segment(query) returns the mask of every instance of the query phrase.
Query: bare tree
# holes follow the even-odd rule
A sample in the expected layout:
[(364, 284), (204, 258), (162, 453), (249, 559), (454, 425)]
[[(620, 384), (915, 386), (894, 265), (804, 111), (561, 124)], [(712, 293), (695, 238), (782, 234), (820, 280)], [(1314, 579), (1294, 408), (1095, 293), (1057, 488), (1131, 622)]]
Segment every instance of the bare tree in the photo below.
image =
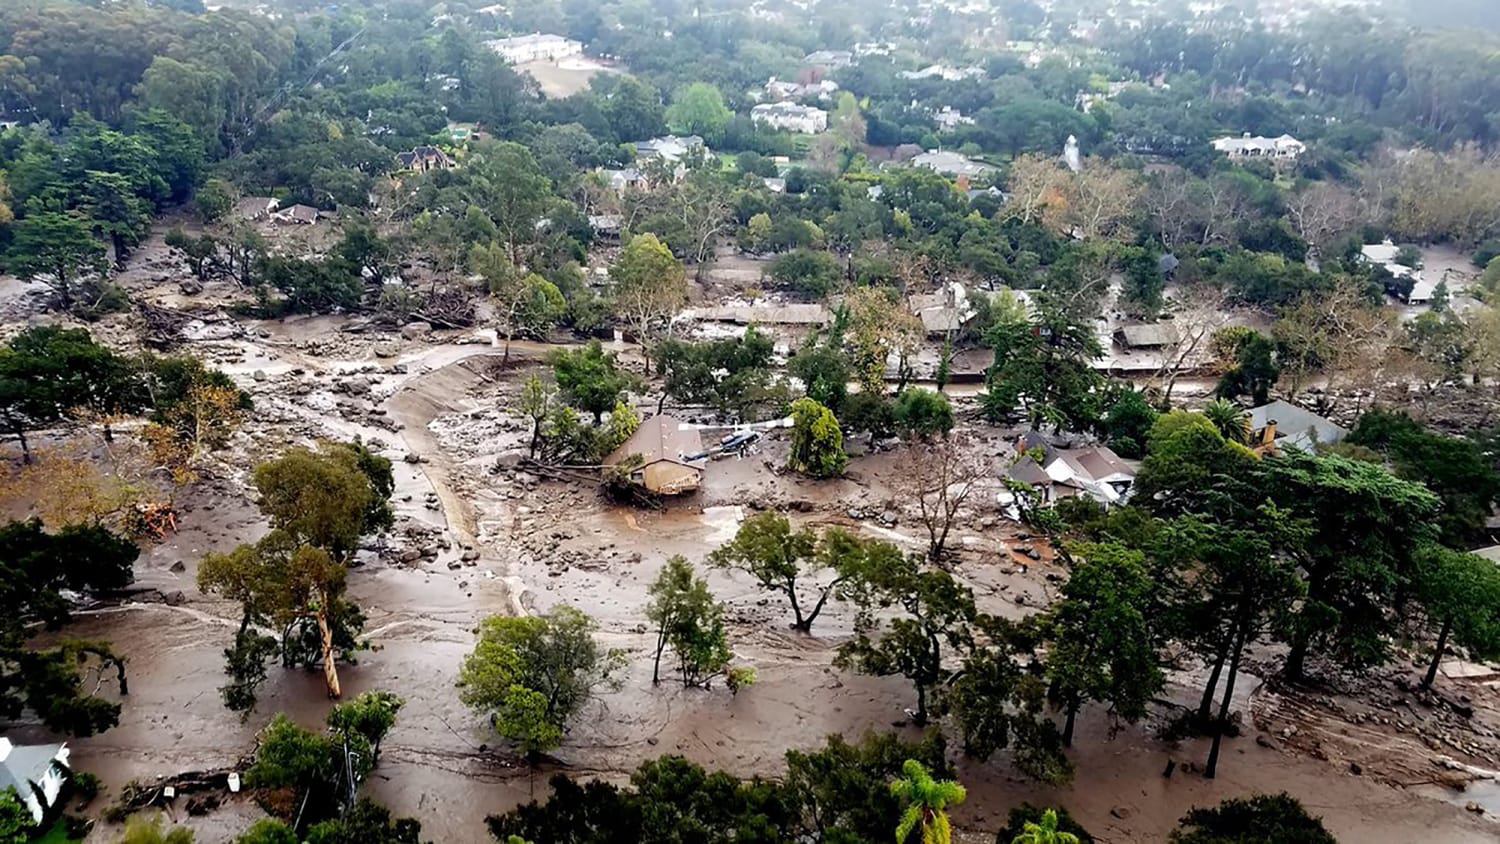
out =
[(1313, 247), (1314, 254), (1320, 254), (1337, 238), (1349, 231), (1359, 219), (1358, 204), (1352, 192), (1344, 186), (1328, 181), (1319, 181), (1291, 195), (1286, 202), (1286, 217), (1301, 238)]
[(1163, 388), (1164, 401), (1169, 403), (1176, 383), (1183, 371), (1191, 367), (1201, 353), (1206, 350), (1215, 332), (1229, 324), (1231, 317), (1227, 310), (1228, 297), (1225, 292), (1206, 284), (1197, 284), (1173, 299), (1169, 307), (1173, 317), (1171, 323), (1175, 330), (1168, 343), (1163, 346), (1161, 362), (1153, 380)]
[(1202, 181), (1178, 168), (1171, 171), (1155, 174), (1142, 195), (1141, 203), (1151, 227), (1165, 249), (1174, 250), (1181, 244), (1198, 241), (1207, 225), (1205, 211), (1205, 187)]
[(934, 561), (940, 559), (953, 527), (959, 520), (970, 496), (981, 482), (993, 474), (992, 462), (975, 452), (974, 445), (955, 436), (950, 436), (926, 443), (916, 442), (910, 443), (896, 465), (897, 469), (891, 486), (898, 495), (916, 503), (921, 521), (929, 536), (928, 557)]
[(1096, 158), (1090, 158), (1082, 171), (1073, 176), (1067, 187), (1066, 219), (1069, 229), (1087, 239), (1106, 238), (1128, 240), (1132, 237), (1128, 223), (1140, 201), (1142, 190), (1138, 177), (1133, 172), (1113, 167)]

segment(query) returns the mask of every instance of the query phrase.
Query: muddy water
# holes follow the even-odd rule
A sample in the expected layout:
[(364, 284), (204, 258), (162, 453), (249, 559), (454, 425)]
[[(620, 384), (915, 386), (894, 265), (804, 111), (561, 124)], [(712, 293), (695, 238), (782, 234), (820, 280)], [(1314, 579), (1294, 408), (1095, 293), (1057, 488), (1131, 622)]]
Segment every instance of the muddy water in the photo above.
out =
[[(886, 729), (913, 700), (904, 682), (847, 675), (831, 667), (833, 648), (852, 626), (850, 611), (835, 602), (818, 620), (813, 637), (792, 634), (787, 610), (744, 577), (705, 571), (715, 593), (729, 604), (736, 661), (758, 669), (759, 683), (736, 697), (724, 689), (684, 690), (669, 679), (652, 686), (651, 639), (644, 626), (646, 588), (668, 556), (679, 552), (696, 561), (731, 534), (753, 500), (805, 501), (816, 518), (835, 518), (848, 507), (879, 508), (890, 503), (878, 483), (813, 484), (770, 475), (763, 462), (783, 459), (773, 439), (762, 456), (713, 463), (699, 497), (661, 513), (607, 506), (591, 493), (545, 481), (520, 489), (513, 477), (488, 473), (495, 454), (515, 446), (516, 434), (472, 435), (495, 418), (494, 373), (480, 363), (498, 352), (488, 341), (405, 347), (391, 360), (373, 354), (313, 355), (294, 340), (334, 330), (335, 322), (307, 321), (265, 326), (268, 337), (236, 340), (234, 375), (257, 394), (258, 416), (281, 420), (282, 429), (253, 432), (252, 443), (269, 455), (278, 442), (302, 440), (307, 433), (370, 439), (396, 462), (398, 515), (445, 530), (454, 548), (410, 569), (371, 565), (351, 572), (350, 592), (367, 611), (374, 648), (340, 671), (347, 694), (384, 687), (408, 699), (368, 790), (396, 811), (420, 817), (432, 841), (482, 841), (484, 817), (544, 791), (551, 770), (620, 778), (645, 758), (672, 751), (741, 774), (776, 774), (787, 748), (817, 746), (828, 733)], [(318, 673), (272, 670), (256, 713), (243, 722), (219, 704), (223, 650), (232, 636), (237, 608), (199, 595), (192, 584), (201, 554), (257, 538), (265, 527), (242, 490), (229, 482), (187, 500), (180, 534), (142, 559), (141, 583), (184, 594), (182, 606), (141, 605), (85, 616), (67, 634), (108, 638), (130, 661), (132, 691), (118, 729), (73, 743), (76, 763), (117, 789), (125, 780), (235, 764), (252, 750), (255, 732), (278, 710), (313, 728), (329, 709)], [(1110, 739), (1102, 712), (1081, 717), (1075, 785), (1049, 790), (1017, 780), (1003, 759), (962, 768), (972, 796), (958, 818), (975, 829), (991, 829), (1020, 800), (1067, 805), (1087, 826), (1114, 841), (1159, 841), (1186, 807), (1249, 791), (1291, 789), (1348, 840), (1395, 843), (1440, 833), (1443, 841), (1485, 841), (1477, 822), (1440, 800), (1419, 800), (1365, 780), (1330, 776), (1327, 765), (1258, 747), (1247, 738), (1232, 743), (1219, 781), (1159, 776), (1168, 755), (1202, 759), (1203, 747), (1165, 748), (1133, 727)], [(633, 657), (624, 685), (593, 703), (553, 762), (536, 772), (516, 766), (479, 719), (460, 705), (453, 682), (479, 620), (492, 613), (545, 610), (565, 602), (598, 617), (604, 639)], [(957, 539), (990, 551), (961, 569), (987, 611), (1018, 617), (1049, 597), (1044, 564), (1023, 576), (1007, 565), (1006, 537), (971, 528)], [(328, 382), (351, 376), (370, 381), (370, 400), (406, 426), (398, 434), (371, 425), (336, 404)], [(853, 474), (872, 482), (887, 468), (879, 457), (856, 461)], [(229, 840), (233, 825), (219, 819), (202, 828), (199, 841)], [(465, 542), (480, 552), (476, 565), (448, 569)], [(280, 388), (297, 377), (317, 379), (312, 393), (288, 395)], [(538, 356), (552, 347), (515, 344), (513, 356)], [(899, 524), (889, 537), (918, 546), (909, 526)], [(406, 453), (422, 454), (426, 463), (403, 462)]]

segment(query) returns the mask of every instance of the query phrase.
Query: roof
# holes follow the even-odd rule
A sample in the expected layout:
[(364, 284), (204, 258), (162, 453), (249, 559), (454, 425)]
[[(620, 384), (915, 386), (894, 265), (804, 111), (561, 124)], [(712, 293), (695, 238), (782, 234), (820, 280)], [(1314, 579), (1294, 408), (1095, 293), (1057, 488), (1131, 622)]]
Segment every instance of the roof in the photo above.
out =
[(1252, 431), (1260, 431), (1267, 427), (1268, 423), (1274, 421), (1277, 427), (1277, 444), (1290, 445), (1307, 451), (1317, 444), (1334, 444), (1342, 441), (1349, 434), (1346, 429), (1319, 415), (1282, 400), (1278, 400), (1251, 410), (1249, 416)]
[(754, 106), (751, 110), (752, 117), (791, 117), (796, 118), (826, 116), (826, 111), (815, 107), (807, 106), (786, 102), (766, 103)]
[(994, 170), (991, 166), (950, 151), (934, 151), (922, 153), (913, 158), (911, 162), (914, 166), (926, 167), (942, 174), (976, 176)]
[(791, 303), (736, 306), (723, 306), (685, 309), (682, 316), (703, 321), (724, 322), (740, 324), (787, 325), (827, 325), (831, 320), (830, 312), (822, 304)]
[(1051, 479), (1038, 463), (1031, 456), (1024, 456), (1007, 470), (1007, 475), (1009, 479), (1029, 484), (1035, 486), (1044, 486), (1052, 483)]
[(675, 418), (661, 413), (642, 422), (634, 434), (605, 460), (605, 465), (616, 465), (635, 455), (640, 455), (644, 460), (644, 466), (664, 461), (700, 468), (689, 463), (684, 458), (688, 455), (696, 455), (703, 451), (701, 438), (697, 429), (686, 428)]
[(1233, 154), (1280, 154), (1290, 152), (1299, 152), (1306, 148), (1304, 144), (1288, 134), (1273, 138), (1261, 136), (1249, 136), (1248, 134), (1240, 137), (1226, 137), (1213, 140), (1212, 145), (1217, 151)]
[(20, 795), (28, 795), (34, 793), (29, 783), (40, 783), (57, 758), (67, 759), (65, 744), (46, 744), (42, 745), (10, 745), (9, 751), (0, 762), (0, 793), (7, 788), (15, 788)]
[(317, 208), (306, 205), (298, 204), (282, 210), (276, 213), (277, 218), (293, 220), (298, 222), (311, 223), (318, 219), (319, 213)]
[(1135, 477), (1136, 472), (1107, 446), (1096, 446), (1091, 448), (1067, 450), (1061, 452), (1062, 457), (1080, 469), (1088, 477), (1094, 480), (1101, 480), (1115, 476)]
[(1144, 348), (1167, 346), (1177, 342), (1179, 336), (1176, 326), (1169, 323), (1152, 323), (1121, 326), (1116, 332), (1127, 347)]
[(556, 34), (535, 33), (526, 35), (497, 39), (487, 42), (492, 49), (498, 49), (547, 44), (560, 44), (569, 43), (570, 39)]

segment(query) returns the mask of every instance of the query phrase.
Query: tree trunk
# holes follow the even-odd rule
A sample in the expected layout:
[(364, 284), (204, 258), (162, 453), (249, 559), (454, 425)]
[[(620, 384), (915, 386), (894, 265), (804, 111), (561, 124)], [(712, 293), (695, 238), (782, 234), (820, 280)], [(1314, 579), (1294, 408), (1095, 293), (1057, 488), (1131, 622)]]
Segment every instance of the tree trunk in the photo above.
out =
[(1068, 701), (1065, 723), (1062, 735), (1062, 743), (1064, 747), (1071, 747), (1073, 738), (1076, 718), (1079, 707), (1078, 701), (1074, 698)]
[(928, 721), (927, 706), (927, 690), (925, 684), (917, 684), (916, 688), (918, 697), (918, 705), (917, 710), (913, 718), (913, 723), (920, 727), (926, 726)]
[(337, 672), (334, 656), (333, 636), (327, 613), (328, 598), (326, 591), (322, 596), (322, 608), (315, 614), (321, 636), (323, 665), (328, 694), (330, 698), (336, 700), (341, 698), (341, 688)]
[(1299, 682), (1303, 679), (1305, 672), (1305, 664), (1308, 647), (1308, 634), (1300, 630), (1296, 633), (1288, 654), (1284, 671), (1285, 678), (1292, 682)]
[(1210, 714), (1215, 692), (1218, 685), (1220, 676), (1228, 655), (1227, 648), (1219, 651), (1210, 674), (1207, 685), (1202, 696), (1198, 712), (1198, 718), (1200, 722), (1207, 723)]
[(1445, 651), (1452, 624), (1451, 619), (1446, 619), (1443, 623), (1438, 640), (1435, 647), (1433, 658), (1422, 682), (1422, 688), (1430, 688), (1434, 682), (1440, 663)]
[(1212, 779), (1216, 777), (1216, 768), (1220, 752), (1224, 729), (1228, 717), (1240, 662), (1246, 643), (1244, 634), (1238, 634), (1232, 646), (1233, 654), (1230, 661), (1224, 696), (1218, 714), (1218, 721), (1215, 725), (1210, 752), (1204, 771), (1205, 778)]
[(796, 592), (794, 581), (787, 584), (786, 591), (789, 597), (790, 604), (794, 614), (794, 620), (793, 629), (799, 632), (807, 633), (810, 629), (810, 621), (804, 618)]
[(15, 423), (13, 429), (18, 439), (23, 452), (23, 464), (28, 465), (33, 462), (32, 456), (24, 427), (20, 423)]
[(660, 663), (666, 644), (666, 626), (664, 622), (659, 628), (658, 633), (658, 638), (654, 657), (652, 682), (654, 686), (660, 684), (659, 671)]

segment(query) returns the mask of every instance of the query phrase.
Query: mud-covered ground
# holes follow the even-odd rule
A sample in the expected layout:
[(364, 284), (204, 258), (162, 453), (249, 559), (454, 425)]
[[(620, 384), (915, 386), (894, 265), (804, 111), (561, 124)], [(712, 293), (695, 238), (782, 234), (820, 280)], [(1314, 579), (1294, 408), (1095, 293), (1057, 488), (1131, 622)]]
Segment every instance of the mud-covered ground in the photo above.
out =
[[(202, 555), (256, 539), (266, 528), (246, 493), (246, 468), (293, 443), (359, 435), (395, 462), (398, 523), (391, 535), (369, 543), (350, 577), (350, 593), (366, 609), (372, 649), (340, 672), (347, 695), (382, 687), (408, 699), (368, 790), (399, 813), (417, 816), (434, 841), (484, 841), (483, 817), (544, 793), (551, 770), (619, 779), (648, 757), (671, 752), (742, 775), (778, 773), (785, 750), (819, 745), (826, 735), (901, 727), (912, 694), (904, 681), (851, 675), (831, 667), (833, 649), (852, 623), (848, 609), (834, 603), (818, 621), (813, 637), (790, 633), (786, 606), (742, 577), (706, 572), (717, 595), (728, 602), (736, 659), (758, 670), (758, 683), (741, 694), (652, 686), (644, 591), (668, 556), (680, 553), (697, 562), (758, 508), (784, 509), (800, 521), (844, 526), (920, 548), (923, 531), (888, 481), (896, 468), (889, 452), (855, 457), (845, 480), (816, 483), (777, 473), (786, 444), (774, 433), (750, 457), (713, 462), (700, 493), (657, 511), (606, 503), (592, 486), (517, 469), (511, 456), (524, 446), (525, 428), (512, 412), (520, 383), (550, 347), (517, 342), (505, 368), (490, 332), (352, 331), (358, 324), (332, 317), (257, 323), (229, 319), (216, 307), (235, 293), (226, 287), (184, 296), (159, 251), (147, 248), (125, 279), (137, 297), (177, 310), (202, 310), (187, 328), (189, 350), (228, 370), (255, 397), (256, 409), (224, 464), (178, 494), (181, 531), (144, 554), (138, 567), (139, 599), (82, 613), (66, 635), (109, 639), (128, 659), (132, 689), (117, 729), (72, 743), (76, 767), (99, 774), (108, 791), (89, 811), (96, 814), (126, 781), (237, 765), (253, 748), (255, 733), (278, 711), (316, 727), (329, 709), (319, 673), (272, 671), (255, 712), (245, 721), (221, 706), (222, 652), (232, 635), (237, 608), (198, 593), (195, 572)], [(1155, 738), (1160, 719), (1114, 731), (1104, 712), (1084, 712), (1073, 754), (1078, 776), (1068, 788), (1042, 787), (1016, 776), (1003, 754), (985, 764), (956, 760), (971, 797), (955, 816), (968, 841), (987, 841), (1009, 808), (1022, 801), (1067, 807), (1103, 842), (1161, 841), (1186, 809), (1246, 793), (1288, 790), (1320, 815), (1342, 840), (1354, 842), (1491, 841), (1499, 834), (1500, 791), (1493, 779), (1458, 788), (1500, 758), (1495, 671), (1454, 663), (1439, 684), (1442, 698), (1409, 691), (1419, 667), (1403, 664), (1343, 689), (1288, 691), (1251, 673), (1238, 687), (1246, 734), (1229, 742), (1217, 781), (1184, 769), (1163, 778), (1167, 761), (1202, 762), (1204, 742), (1167, 743)], [(478, 621), (489, 614), (542, 611), (565, 602), (596, 616), (609, 645), (629, 650), (633, 666), (622, 689), (602, 696), (539, 772), (522, 766), (458, 700), (454, 680)], [(950, 543), (961, 550), (955, 573), (974, 588), (983, 611), (1016, 617), (1046, 603), (1062, 573), (1019, 526), (1005, 519), (981, 493)], [(253, 805), (240, 798), (193, 823), (202, 842), (228, 841), (256, 815)], [(0, 279), (0, 310), (14, 322), (32, 312), (36, 288)], [(139, 346), (136, 317), (112, 317), (94, 331), (123, 349)], [(1197, 697), (1198, 673), (1174, 674), (1167, 698), (1184, 704)], [(991, 431), (977, 446), (999, 460), (1003, 439)]]

